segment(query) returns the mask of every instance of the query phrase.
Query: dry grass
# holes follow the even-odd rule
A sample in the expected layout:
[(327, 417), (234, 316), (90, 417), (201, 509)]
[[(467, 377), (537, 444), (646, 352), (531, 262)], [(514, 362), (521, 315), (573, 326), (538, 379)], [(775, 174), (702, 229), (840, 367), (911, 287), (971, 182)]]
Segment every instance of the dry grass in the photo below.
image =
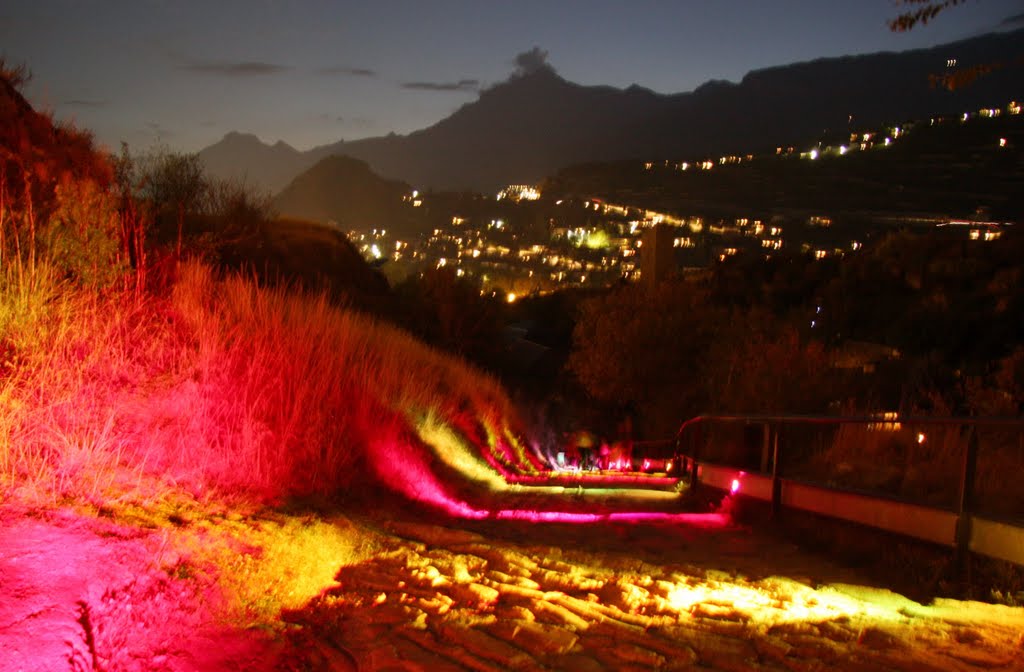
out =
[(0, 379), (0, 492), (23, 499), (51, 500), (78, 496), (104, 501), (112, 497), (147, 495), (145, 489), (182, 489), (200, 497), (215, 493), (273, 501), (292, 496), (333, 493), (365, 480), (368, 469), (399, 458), (422, 420), (462, 425), (467, 415), (487, 427), (485, 435), (515, 437), (512, 406), (497, 382), (460, 361), (431, 349), (403, 332), (352, 311), (338, 309), (325, 298), (258, 286), (242, 277), (217, 278), (206, 265), (185, 264), (167, 296), (139, 301), (122, 294), (103, 294), (41, 282), (29, 292), (0, 292), (0, 340), (11, 354)]

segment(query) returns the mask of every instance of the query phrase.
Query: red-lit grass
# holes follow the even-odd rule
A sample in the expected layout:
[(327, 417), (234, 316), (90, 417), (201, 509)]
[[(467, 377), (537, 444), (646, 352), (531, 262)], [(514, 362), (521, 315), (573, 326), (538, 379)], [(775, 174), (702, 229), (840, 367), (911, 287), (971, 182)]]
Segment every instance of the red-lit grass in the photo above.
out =
[[(0, 381), (0, 483), (7, 494), (55, 499), (80, 496), (102, 499), (151, 486), (155, 476), (169, 489), (184, 489), (198, 495), (210, 491), (269, 500), (341, 490), (387, 468), (392, 444), (406, 444), (416, 432), (411, 426), (429, 414), (445, 423), (457, 416), (477, 416), (489, 435), (515, 436), (508, 423), (515, 421), (511, 405), (496, 381), (389, 326), (352, 311), (339, 309), (324, 298), (259, 286), (241, 277), (218, 278), (205, 265), (185, 264), (168, 296), (141, 301), (52, 285), (40, 288), (35, 297), (4, 296), (4, 342), (12, 344), (13, 356)], [(48, 311), (38, 311), (38, 302), (48, 302)]]

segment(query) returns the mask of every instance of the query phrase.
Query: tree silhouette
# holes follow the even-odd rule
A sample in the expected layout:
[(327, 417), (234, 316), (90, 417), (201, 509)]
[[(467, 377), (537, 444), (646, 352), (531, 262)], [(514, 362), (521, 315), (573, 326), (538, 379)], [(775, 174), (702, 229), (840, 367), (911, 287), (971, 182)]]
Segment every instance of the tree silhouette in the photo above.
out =
[[(916, 8), (902, 13), (888, 22), (891, 30), (895, 32), (907, 32), (919, 25), (925, 25), (947, 9), (964, 4), (966, 0), (898, 0), (898, 4)], [(940, 87), (952, 91), (971, 84), (979, 78), (1006, 67), (1006, 63), (995, 62), (978, 64), (968, 67), (963, 67), (947, 72), (929, 75), (930, 84), (934, 87)], [(1012, 62), (1018, 66), (1024, 64), (1024, 55)]]
[(895, 32), (904, 32), (912, 30), (918, 25), (925, 25), (945, 10), (964, 3), (966, 0), (898, 0), (898, 4), (907, 7), (915, 7), (900, 14), (889, 21), (889, 28)]
[(148, 156), (144, 162), (143, 175), (141, 180), (143, 195), (152, 205), (155, 212), (159, 214), (173, 214), (177, 225), (177, 242), (176, 253), (180, 258), (181, 252), (185, 214), (201, 211), (208, 188), (201, 161), (197, 154), (184, 154), (165, 151), (160, 151)]

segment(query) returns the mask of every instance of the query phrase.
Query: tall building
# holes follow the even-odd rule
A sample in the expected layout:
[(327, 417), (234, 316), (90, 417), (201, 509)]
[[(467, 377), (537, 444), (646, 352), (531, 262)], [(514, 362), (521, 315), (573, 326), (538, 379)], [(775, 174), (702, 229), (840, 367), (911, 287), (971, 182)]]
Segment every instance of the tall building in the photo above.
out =
[(641, 281), (645, 287), (652, 289), (662, 280), (675, 270), (675, 263), (673, 245), (674, 228), (665, 224), (658, 224), (645, 230), (642, 236), (642, 243), (640, 251)]

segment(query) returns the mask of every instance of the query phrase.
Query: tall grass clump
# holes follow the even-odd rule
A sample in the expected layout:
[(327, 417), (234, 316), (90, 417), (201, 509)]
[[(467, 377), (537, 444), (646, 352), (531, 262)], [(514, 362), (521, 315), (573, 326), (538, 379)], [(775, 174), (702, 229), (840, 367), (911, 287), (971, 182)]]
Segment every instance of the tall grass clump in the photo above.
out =
[(62, 496), (73, 490), (95, 492), (114, 479), (121, 460), (124, 438), (119, 432), (116, 396), (125, 381), (132, 380), (141, 364), (130, 342), (136, 337), (138, 305), (134, 302), (114, 302), (95, 289), (76, 288), (59, 279), (52, 266), (39, 264), (31, 280), (17, 279), (8, 270), (0, 290), (0, 347), (4, 355), (0, 374), (0, 493), (18, 492), (28, 498)]

